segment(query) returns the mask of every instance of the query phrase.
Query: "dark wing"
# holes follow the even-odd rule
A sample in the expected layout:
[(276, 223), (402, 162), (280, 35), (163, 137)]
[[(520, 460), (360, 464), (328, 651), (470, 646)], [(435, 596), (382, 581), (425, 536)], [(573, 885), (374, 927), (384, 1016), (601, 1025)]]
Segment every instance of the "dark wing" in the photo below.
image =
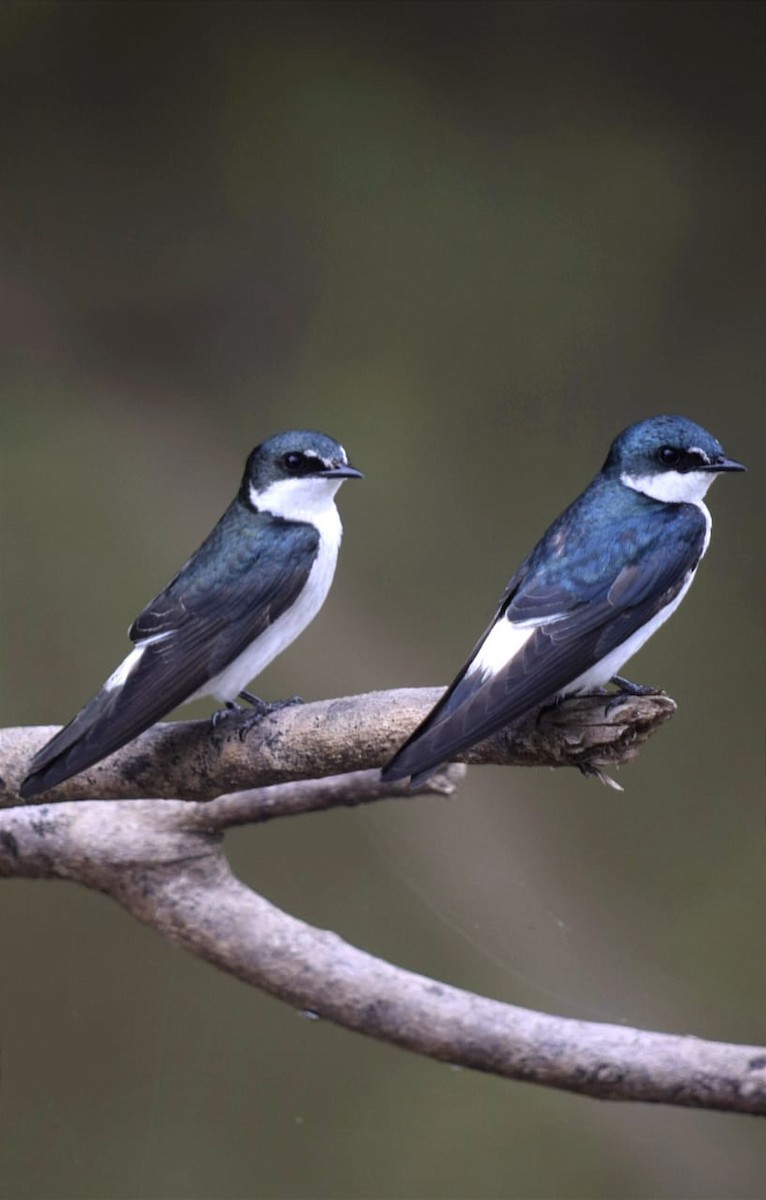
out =
[(183, 573), (140, 614), (128, 632), (132, 641), (149, 643), (135, 676), (137, 688), (139, 684), (170, 699), (167, 710), (181, 703), (231, 663), (297, 599), (306, 584), (318, 548), (319, 536), (312, 525), (280, 523), (278, 555), (262, 551), (258, 544), (236, 564), (228, 557), (221, 575), (204, 577), (196, 584), (183, 579)]
[(272, 518), (247, 514), (247, 523), (232, 507), (194, 557), (137, 618), (130, 630), (130, 638), (139, 644), (150, 639), (138, 663), (120, 687), (103, 688), (35, 757), (19, 793), (26, 798), (52, 787), (117, 750), (189, 698), (230, 663), (295, 601), (305, 584), (318, 547), (318, 535), (312, 525), (279, 522), (279, 556), (274, 555), (271, 539), (262, 537), (264, 523)]
[[(704, 546), (705, 522), (701, 514), (689, 514), (693, 535), (673, 544), (670, 551), (660, 538), (650, 550), (643, 550), (632, 562), (604, 578), (578, 578), (576, 589), (529, 570), (529, 560), (511, 582), (495, 618), (469, 660), (440, 701), (383, 770), (383, 777), (390, 780), (411, 776), (425, 779), (438, 765), (556, 695), (619, 646), (675, 598), (699, 560)], [(488, 676), (470, 672), (471, 665), (484, 641), (499, 619), (535, 629), (527, 641), (503, 668)]]

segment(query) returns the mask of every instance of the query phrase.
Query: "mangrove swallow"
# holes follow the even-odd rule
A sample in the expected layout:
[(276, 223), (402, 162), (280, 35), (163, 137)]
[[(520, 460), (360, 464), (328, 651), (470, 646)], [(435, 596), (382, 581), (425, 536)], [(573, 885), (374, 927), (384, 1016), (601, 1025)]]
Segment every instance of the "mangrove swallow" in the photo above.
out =
[(719, 442), (694, 422), (678, 416), (658, 416), (630, 426), (614, 440), (603, 467), (591, 484), (554, 522), (511, 579), (494, 618), (465, 665), (436, 706), (383, 769), (383, 780), (391, 781), (411, 776), (414, 785), (428, 778), (440, 764), (548, 701), (571, 694), (598, 690), (610, 681), (626, 690), (647, 691), (617, 676), (617, 671), (671, 615), (687, 592), (710, 540), (711, 517), (702, 499), (718, 473), (745, 470), (742, 464), (726, 457)]
[(128, 632), (134, 647), (97, 694), (34, 758), (19, 793), (29, 799), (82, 771), (122, 747), (183, 702), (210, 694), (232, 706), (247, 684), (296, 639), (320, 610), (332, 583), (343, 528), (333, 498), (345, 479), (362, 477), (348, 462), (343, 446), (320, 432), (293, 431), (275, 435), (254, 449), (248, 458), (239, 493), (207, 538), (167, 586), (136, 619)]

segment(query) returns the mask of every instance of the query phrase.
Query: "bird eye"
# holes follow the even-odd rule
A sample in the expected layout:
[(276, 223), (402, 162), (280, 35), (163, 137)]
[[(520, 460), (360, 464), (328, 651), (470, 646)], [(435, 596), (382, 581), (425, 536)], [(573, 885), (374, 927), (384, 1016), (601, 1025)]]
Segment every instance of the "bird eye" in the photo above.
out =
[(672, 466), (678, 463), (680, 456), (680, 452), (671, 446), (665, 445), (660, 448), (657, 454), (658, 459), (664, 466)]
[(298, 452), (290, 452), (283, 456), (283, 463), (286, 469), (292, 473), (296, 473), (300, 471), (304, 464), (304, 455)]

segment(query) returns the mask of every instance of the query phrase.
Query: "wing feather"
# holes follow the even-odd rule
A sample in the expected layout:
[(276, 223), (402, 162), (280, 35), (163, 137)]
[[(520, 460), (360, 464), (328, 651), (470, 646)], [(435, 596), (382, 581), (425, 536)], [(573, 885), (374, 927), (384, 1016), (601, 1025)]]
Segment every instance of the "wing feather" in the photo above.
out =
[(81, 771), (120, 748), (186, 700), (237, 657), (296, 600), (306, 582), (318, 548), (319, 537), (313, 525), (279, 522), (279, 555), (273, 555), (273, 541), (263, 537), (263, 523), (274, 518), (237, 510), (235, 501), (196, 554), (157, 597), (152, 600), (134, 622), (128, 634), (141, 654), (121, 685), (110, 688), (107, 684), (35, 757), (19, 794), (30, 797)]
[[(624, 642), (675, 598), (696, 566), (705, 546), (706, 522), (701, 513), (686, 504), (681, 537), (676, 536), (669, 554), (666, 543), (668, 513), (654, 512), (654, 527), (641, 538), (635, 535), (635, 551), (630, 562), (614, 566), (609, 558), (601, 571), (587, 558), (566, 573), (558, 569), (550, 552), (551, 530), (510, 582), (495, 617), (460, 674), (427, 717), (384, 769), (384, 778), (392, 780), (410, 775), (422, 781), (441, 763), (557, 695)], [(498, 619), (533, 628), (533, 633), (506, 665), (492, 675), (470, 670), (475, 658)], [(623, 541), (635, 531), (619, 526)], [(674, 531), (678, 534), (678, 512)]]

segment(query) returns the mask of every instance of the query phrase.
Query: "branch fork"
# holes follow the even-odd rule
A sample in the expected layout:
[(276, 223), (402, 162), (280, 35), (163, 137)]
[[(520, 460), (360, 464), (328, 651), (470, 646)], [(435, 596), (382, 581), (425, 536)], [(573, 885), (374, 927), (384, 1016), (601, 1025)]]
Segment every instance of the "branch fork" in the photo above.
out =
[[(422, 793), (449, 795), (465, 774), (465, 765), (451, 764), (413, 793), (405, 783), (382, 785), (378, 768), (438, 699), (438, 688), (365, 695), (284, 709), (266, 718), (245, 739), (211, 737), (207, 721), (157, 726), (102, 764), (52, 790), (38, 803), (18, 805), (16, 789), (31, 756), (53, 731), (39, 728), (0, 731), (0, 876), (70, 880), (107, 894), (147, 925), (187, 951), (291, 1004), (353, 1030), (442, 1061), (605, 1099), (645, 1101), (766, 1116), (766, 1048), (707, 1041), (543, 1014), (485, 998), (394, 966), (282, 912), (234, 878), (224, 853), (223, 833), (237, 825)], [(640, 745), (676, 710), (670, 697), (656, 695), (620, 698), (580, 697), (472, 748), (466, 761), (521, 765), (574, 766), (595, 772), (633, 759)]]

